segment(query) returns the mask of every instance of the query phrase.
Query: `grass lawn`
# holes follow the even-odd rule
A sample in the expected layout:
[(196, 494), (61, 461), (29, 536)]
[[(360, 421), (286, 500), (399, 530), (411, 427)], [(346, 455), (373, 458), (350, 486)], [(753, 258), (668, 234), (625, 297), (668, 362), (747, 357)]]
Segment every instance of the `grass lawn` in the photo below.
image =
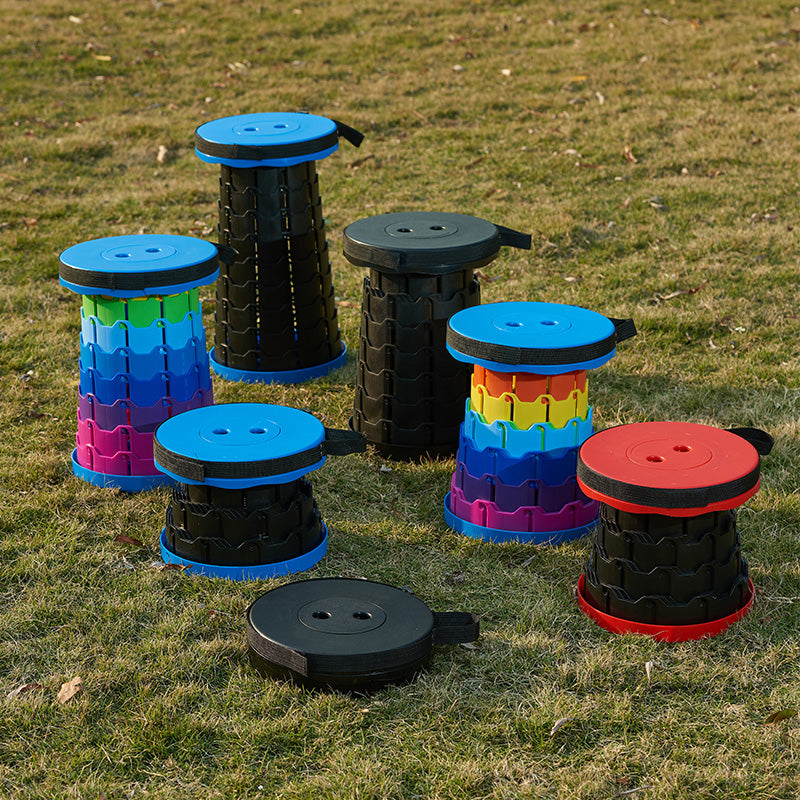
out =
[[(661, 0), (657, 3), (440, 0), (390, 2), (147, 0), (0, 0), (0, 798), (131, 798), (584, 798), (789, 800), (800, 795), (798, 716), (764, 724), (772, 712), (800, 709), (800, 495), (800, 339), (798, 126), (800, 122), (800, 9), (789, 3)], [(58, 252), (88, 238), (143, 232), (215, 237), (219, 168), (202, 163), (193, 152), (194, 127), (219, 116), (269, 110), (304, 110), (342, 120), (367, 134), (359, 151), (347, 145), (318, 165), (342, 331), (351, 351), (345, 369), (301, 386), (242, 385), (215, 379), (216, 400), (277, 402), (314, 412), (330, 427), (345, 427), (352, 405), (363, 272), (341, 256), (342, 229), (361, 217), (407, 209), (463, 212), (533, 234), (532, 251), (507, 250), (484, 271), (483, 302), (524, 299), (571, 303), (635, 321), (640, 332), (588, 380), (596, 429), (625, 422), (666, 419), (766, 428), (777, 443), (763, 463), (762, 490), (739, 512), (739, 531), (758, 594), (752, 613), (721, 637), (680, 645), (605, 633), (580, 612), (572, 593), (590, 547), (587, 540), (554, 548), (487, 545), (455, 534), (444, 524), (440, 508), (455, 462), (388, 463), (373, 452), (331, 460), (312, 476), (316, 500), (331, 530), (329, 556), (307, 576), (358, 576), (408, 587), (435, 609), (479, 613), (483, 634), (474, 648), (443, 646), (418, 681), (364, 698), (309, 692), (260, 678), (246, 662), (243, 610), (277, 581), (233, 583), (162, 570), (157, 544), (169, 491), (129, 495), (84, 484), (71, 473), (78, 385), (79, 299), (58, 284)], [(62, 705), (58, 689), (78, 675), (84, 690)], [(202, 289), (207, 332), (213, 321), (213, 286)]]

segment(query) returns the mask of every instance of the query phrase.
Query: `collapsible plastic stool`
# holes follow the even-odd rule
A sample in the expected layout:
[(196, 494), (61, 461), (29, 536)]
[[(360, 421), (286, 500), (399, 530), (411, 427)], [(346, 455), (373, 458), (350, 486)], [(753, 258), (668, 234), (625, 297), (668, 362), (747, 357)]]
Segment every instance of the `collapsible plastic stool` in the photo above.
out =
[(213, 403), (213, 397), (198, 288), (214, 281), (219, 271), (219, 248), (207, 242), (183, 236), (146, 234), (104, 238), (76, 244), (60, 254), (59, 274), (62, 285), (82, 295), (77, 445), (72, 454), (73, 473), (92, 484), (134, 492), (169, 483), (170, 479), (157, 470), (153, 461), (153, 432), (160, 422), (180, 412)]
[(178, 483), (166, 512), (166, 524), (160, 538), (163, 561), (185, 566), (197, 574), (240, 580), (271, 578), (308, 569), (323, 557), (327, 549), (327, 530), (305, 475), (323, 466), (328, 455), (342, 455), (366, 449), (363, 437), (350, 431), (327, 430), (313, 415), (293, 408), (259, 403), (231, 403), (196, 409), (169, 420), (157, 429), (154, 442), (155, 466)]
[(600, 502), (600, 519), (589, 558), (578, 584), (579, 607), (599, 625), (612, 632), (645, 634), (664, 641), (684, 641), (716, 635), (748, 613), (755, 595), (736, 525), (736, 509), (757, 492), (760, 484), (760, 456), (769, 453), (773, 441), (765, 432), (752, 428), (724, 430), (700, 424), (673, 422), (646, 422), (609, 428), (592, 436), (580, 449), (577, 476), (584, 493)]
[(597, 503), (580, 492), (576, 477), (578, 447), (593, 433), (592, 408), (588, 405), (586, 371), (604, 364), (615, 355), (617, 343), (637, 333), (632, 320), (613, 320), (589, 310), (573, 306), (531, 302), (505, 302), (468, 309), (454, 315), (448, 323), (447, 348), (457, 360), (475, 365), (470, 396), (461, 430), (456, 469), (443, 507), (447, 524), (458, 532), (487, 541), (555, 544), (583, 536), (597, 520)]
[(473, 270), (494, 261), (502, 246), (530, 249), (531, 237), (475, 217), (441, 212), (401, 212), (366, 218), (348, 225), (344, 232), (343, 254), (351, 263), (370, 269), (363, 283), (362, 313), (352, 428), (363, 432), (380, 453), (399, 459), (417, 459), (424, 456), (449, 456), (456, 451), (464, 401), (469, 393), (469, 368), (454, 360), (446, 351), (446, 324), (452, 314), (480, 304), (480, 287)]
[(331, 688), (348, 692), (368, 692), (393, 684), (411, 680), (426, 664), (435, 645), (469, 642), (479, 638), (479, 621), (475, 615), (465, 612), (432, 612), (425, 603), (406, 590), (366, 580), (343, 578), (297, 581), (273, 589), (257, 599), (247, 611), (247, 643), (251, 663), (265, 677), (284, 678), (308, 688)]
[(236, 259), (223, 269), (217, 282), (215, 344), (211, 354), (211, 368), (227, 380), (296, 383), (324, 375), (344, 364), (347, 347), (341, 342), (315, 162), (335, 152), (341, 135), (357, 147), (364, 136), (346, 125), (320, 116), (298, 113), (255, 113), (217, 119), (199, 126), (195, 134), (195, 151), (203, 161), (221, 165), (219, 212), (219, 241), (235, 249)]

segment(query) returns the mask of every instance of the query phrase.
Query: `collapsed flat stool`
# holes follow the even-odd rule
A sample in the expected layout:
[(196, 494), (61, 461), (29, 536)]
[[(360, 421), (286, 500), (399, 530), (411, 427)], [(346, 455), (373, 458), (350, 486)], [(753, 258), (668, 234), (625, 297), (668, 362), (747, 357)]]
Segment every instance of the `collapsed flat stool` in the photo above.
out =
[(155, 466), (176, 481), (161, 537), (161, 551), (164, 562), (182, 565), (197, 574), (240, 580), (271, 578), (308, 569), (322, 558), (327, 550), (328, 530), (321, 517), (306, 474), (323, 466), (328, 455), (342, 455), (365, 450), (363, 437), (350, 431), (327, 430), (315, 416), (290, 407), (256, 403), (231, 403), (195, 409), (168, 420), (157, 429), (154, 441)]
[(133, 491), (146, 490), (172, 481), (155, 467), (153, 460), (153, 432), (158, 424), (173, 415), (214, 402), (198, 287), (214, 282), (219, 271), (219, 251), (214, 244), (184, 236), (147, 234), (104, 238), (76, 244), (60, 254), (59, 274), (61, 284), (82, 296), (79, 373), (80, 379), (76, 448), (71, 455), (74, 475), (95, 485)]
[(588, 403), (586, 371), (600, 366), (615, 356), (617, 343), (637, 333), (632, 320), (611, 319), (581, 307), (538, 302), (506, 302), (471, 308), (455, 314), (448, 323), (447, 348), (456, 360), (475, 365), (471, 389), (461, 430), (456, 469), (444, 505), (445, 521), (456, 531), (485, 541), (555, 544), (580, 537), (596, 522), (598, 505), (580, 491), (576, 477), (578, 447), (593, 433), (592, 410)]
[(530, 249), (531, 237), (474, 217), (458, 214), (434, 212), (401, 212), (365, 218), (348, 225), (343, 234), (343, 252), (350, 263), (370, 269), (364, 278), (359, 349), (352, 426), (383, 454), (399, 459), (417, 459), (424, 456), (450, 456), (456, 449), (465, 400), (469, 392), (469, 368), (453, 359), (446, 350), (446, 320), (456, 312), (480, 304), (480, 286), (473, 271), (495, 260), (502, 246)]
[(283, 585), (259, 597), (248, 609), (246, 633), (251, 664), (265, 677), (286, 678), (302, 686), (363, 692), (410, 680), (425, 666), (434, 645), (467, 642), (479, 638), (479, 622), (475, 615), (464, 612), (432, 612), (426, 604), (408, 592), (388, 585), (365, 580), (333, 578), (302, 581)]
[(745, 615), (752, 605), (754, 593), (736, 525), (736, 509), (757, 492), (760, 484), (760, 456), (771, 451), (772, 437), (754, 428), (724, 430), (704, 425), (678, 422), (646, 422), (609, 428), (587, 439), (579, 452), (578, 481), (584, 493), (600, 502), (600, 522), (593, 541), (591, 554), (578, 584), (579, 607), (600, 626), (615, 633), (641, 633), (666, 641), (685, 641), (718, 634)]
[(195, 151), (203, 161), (221, 165), (219, 212), (219, 239), (236, 251), (236, 259), (221, 271), (217, 285), (214, 347), (211, 353), (211, 368), (227, 380), (296, 383), (324, 375), (344, 364), (347, 352), (340, 335), (315, 162), (335, 152), (341, 135), (357, 147), (364, 136), (341, 123), (315, 115), (296, 113), (256, 113), (223, 118), (200, 125), (195, 132)]

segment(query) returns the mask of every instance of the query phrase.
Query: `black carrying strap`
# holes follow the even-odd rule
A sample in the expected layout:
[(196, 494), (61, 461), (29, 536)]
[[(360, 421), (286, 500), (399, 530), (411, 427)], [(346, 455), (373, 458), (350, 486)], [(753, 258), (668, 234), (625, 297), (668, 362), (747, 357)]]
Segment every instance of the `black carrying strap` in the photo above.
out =
[(633, 319), (624, 319), (608, 318), (614, 324), (614, 332), (605, 338), (593, 343), (572, 347), (546, 349), (542, 348), (513, 347), (505, 345), (487, 342), (466, 336), (453, 330), (448, 323), (446, 339), (448, 345), (459, 353), (478, 359), (512, 365), (547, 366), (569, 365), (601, 358), (614, 350), (618, 342), (636, 335), (636, 328)]
[(218, 269), (220, 260), (227, 264), (235, 260), (236, 254), (234, 250), (226, 246), (214, 245), (218, 252), (210, 258), (198, 263), (155, 272), (145, 270), (125, 272), (87, 270), (59, 261), (59, 274), (62, 279), (70, 283), (92, 289), (120, 291), (140, 291), (146, 289), (156, 289), (160, 287), (169, 287), (206, 278)]
[(153, 443), (154, 459), (166, 470), (187, 479), (202, 482), (209, 479), (257, 479), (277, 476), (312, 467), (327, 455), (336, 456), (366, 451), (366, 435), (354, 431), (325, 428), (325, 439), (317, 445), (302, 452), (276, 458), (244, 462), (225, 462), (194, 459), (174, 452), (165, 448), (158, 439), (157, 432)]
[(501, 245), (521, 249), (530, 250), (532, 246), (532, 236), (500, 225), (495, 225), (499, 234), (499, 240)]
[(771, 435), (759, 428), (745, 427), (740, 428), (731, 428), (726, 430), (746, 440), (755, 448), (759, 455), (764, 456), (769, 454), (774, 444), (774, 439)]
[(760, 475), (760, 468), (758, 464), (746, 474), (734, 480), (710, 486), (683, 488), (665, 488), (644, 486), (626, 483), (609, 477), (590, 469), (580, 458), (577, 465), (577, 476), (587, 487), (609, 498), (640, 506), (667, 510), (702, 508), (712, 504), (734, 500), (750, 490), (757, 485)]
[(338, 135), (343, 138), (356, 148), (358, 148), (364, 139), (364, 134), (340, 121), (333, 119), (332, 121), (336, 124)]
[(433, 644), (449, 644), (471, 642), (476, 640), (479, 635), (479, 619), (477, 615), (467, 612), (434, 612)]

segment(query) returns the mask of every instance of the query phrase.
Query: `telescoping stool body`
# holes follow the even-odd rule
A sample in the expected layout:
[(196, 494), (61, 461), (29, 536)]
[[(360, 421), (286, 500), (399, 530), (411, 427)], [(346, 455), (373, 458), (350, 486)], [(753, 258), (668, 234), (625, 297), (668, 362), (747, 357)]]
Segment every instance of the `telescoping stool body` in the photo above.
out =
[(363, 136), (344, 124), (316, 115), (288, 112), (247, 114), (213, 120), (196, 128), (194, 149), (201, 160), (220, 165), (219, 242), (234, 249), (237, 257), (222, 269), (217, 284), (215, 319), (215, 343), (211, 355), (211, 368), (225, 379), (252, 382), (298, 383), (324, 375), (344, 364), (347, 350), (340, 337), (330, 262), (315, 162), (337, 151), (340, 135), (358, 147)]
[(593, 432), (592, 411), (587, 398), (587, 370), (601, 366), (615, 355), (617, 343), (635, 334), (633, 320), (610, 319), (595, 312), (575, 306), (533, 302), (506, 302), (471, 308), (455, 314), (448, 323), (447, 348), (456, 360), (474, 365), (471, 390), (460, 435), (456, 469), (444, 505), (445, 521), (455, 531), (487, 541), (555, 544), (583, 536), (597, 520), (597, 503), (580, 490), (576, 477), (578, 448)]
[(154, 443), (155, 465), (176, 482), (166, 513), (166, 522), (160, 542), (164, 562), (182, 565), (196, 574), (239, 580), (272, 578), (305, 570), (317, 563), (327, 551), (328, 533), (305, 475), (323, 466), (328, 455), (342, 455), (366, 449), (363, 437), (351, 431), (327, 430), (317, 418), (296, 408), (259, 403), (229, 403), (189, 411), (165, 422), (156, 431)]
[(756, 493), (760, 485), (760, 456), (769, 453), (773, 440), (761, 430), (751, 428), (723, 430), (705, 425), (677, 422), (645, 422), (609, 428), (586, 440), (579, 453), (578, 481), (585, 494), (600, 502), (600, 519), (585, 570), (578, 583), (578, 599), (581, 609), (600, 626), (615, 633), (640, 633), (665, 641), (685, 641), (718, 634), (747, 613), (755, 595), (736, 525), (736, 509)]
[(80, 377), (76, 447), (71, 457), (74, 474), (95, 485), (131, 491), (146, 490), (172, 481), (155, 467), (153, 459), (153, 433), (158, 424), (176, 414), (213, 403), (213, 396), (198, 287), (214, 282), (219, 272), (219, 248), (208, 242), (183, 236), (146, 234), (103, 238), (77, 244), (61, 252), (59, 270), (61, 284), (82, 296), (79, 373)]
[(447, 319), (455, 313), (480, 304), (480, 286), (473, 271), (495, 259), (503, 246), (530, 249), (531, 237), (481, 219), (460, 214), (435, 212), (401, 212), (365, 218), (346, 226), (343, 239), (344, 256), (352, 263), (370, 270), (364, 278), (359, 348), (352, 428), (363, 433), (379, 452), (400, 460), (453, 455), (457, 447), (464, 402), (469, 393), (469, 367), (453, 359), (446, 349)]

